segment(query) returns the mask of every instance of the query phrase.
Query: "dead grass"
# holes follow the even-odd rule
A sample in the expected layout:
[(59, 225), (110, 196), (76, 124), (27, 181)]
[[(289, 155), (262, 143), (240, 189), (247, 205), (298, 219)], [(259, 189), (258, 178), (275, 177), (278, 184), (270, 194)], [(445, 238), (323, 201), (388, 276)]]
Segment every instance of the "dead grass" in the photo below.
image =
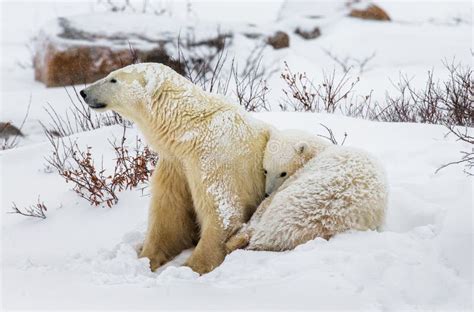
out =
[(44, 108), (49, 117), (49, 121), (47, 124), (40, 122), (45, 132), (50, 135), (60, 137), (65, 137), (76, 133), (89, 131), (103, 127), (118, 124), (122, 124), (131, 125), (131, 123), (125, 120), (119, 115), (113, 112), (109, 113), (97, 114), (90, 109), (86, 103), (84, 103), (77, 90), (73, 85), (70, 89), (65, 87), (64, 89), (71, 104), (64, 114), (59, 114), (52, 105), (48, 103), (47, 107)]

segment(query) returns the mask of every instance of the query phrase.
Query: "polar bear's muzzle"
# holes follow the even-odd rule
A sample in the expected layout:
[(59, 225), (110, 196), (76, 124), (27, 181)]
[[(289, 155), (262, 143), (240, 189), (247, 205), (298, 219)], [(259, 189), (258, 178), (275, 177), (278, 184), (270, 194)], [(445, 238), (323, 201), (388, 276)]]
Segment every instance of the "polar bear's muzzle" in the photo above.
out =
[(86, 89), (84, 89), (80, 91), (80, 94), (81, 96), (91, 109), (102, 109), (106, 107), (108, 105), (106, 104), (98, 101), (93, 97), (92, 97), (88, 94)]

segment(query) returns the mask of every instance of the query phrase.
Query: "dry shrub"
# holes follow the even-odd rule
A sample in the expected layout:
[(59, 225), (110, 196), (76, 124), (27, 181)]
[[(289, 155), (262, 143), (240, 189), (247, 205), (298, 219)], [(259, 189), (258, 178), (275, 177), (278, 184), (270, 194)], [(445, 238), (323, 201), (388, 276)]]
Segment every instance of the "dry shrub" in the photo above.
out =
[(323, 73), (323, 79), (321, 83), (316, 85), (307, 77), (306, 73), (293, 73), (285, 61), (285, 68), (281, 75), (281, 77), (286, 84), (287, 89), (282, 90), (285, 95), (284, 101), (280, 104), (280, 108), (285, 111), (291, 109), (295, 111), (318, 112), (322, 112), (333, 113), (344, 108), (346, 103), (352, 98), (354, 88), (359, 81), (358, 77), (353, 80), (346, 71), (341, 77), (336, 77), (336, 72), (334, 69), (331, 74)]
[(180, 36), (177, 41), (178, 58), (178, 62), (184, 66), (184, 76), (193, 83), (199, 86), (203, 89), (210, 92), (215, 92), (223, 94), (227, 92), (228, 83), (221, 77), (223, 68), (227, 61), (227, 56), (226, 37), (222, 37), (222, 42), (213, 47), (201, 48), (196, 48), (203, 44), (198, 44), (191, 36), (183, 40)]
[(465, 166), (464, 172), (470, 176), (474, 176), (474, 136), (470, 135), (468, 127), (464, 127), (461, 131), (459, 127), (449, 126), (448, 125), (449, 133), (455, 136), (457, 141), (462, 141), (468, 143), (471, 147), (471, 151), (462, 151), (460, 152), (462, 156), (459, 160), (450, 162), (441, 166), (437, 169), (435, 173), (436, 173), (445, 168), (452, 165), (460, 164), (464, 164)]
[(0, 150), (6, 150), (14, 148), (18, 145), (18, 139), (24, 136), (21, 130), (22, 130), (28, 118), (32, 102), (32, 98), (30, 94), (29, 102), (23, 120), (18, 128), (13, 125), (9, 122), (4, 123), (0, 123), (1, 124), (0, 129)]
[(443, 124), (449, 126), (456, 125), (474, 127), (474, 108), (472, 99), (474, 94), (472, 82), (472, 68), (453, 63), (447, 63), (446, 61), (443, 63), (449, 74), (448, 78), (442, 81), (435, 81), (433, 71), (428, 72), (425, 88), (415, 89), (412, 85), (410, 81), (406, 76), (402, 76), (396, 85), (397, 91), (396, 95), (387, 94), (386, 99), (386, 108), (379, 114), (378, 119), (383, 121), (410, 122), (438, 124)]
[[(74, 183), (73, 190), (92, 205), (98, 206), (103, 204), (109, 207), (118, 202), (117, 192), (127, 189), (131, 189), (147, 180), (156, 161), (157, 157), (142, 143), (140, 139), (136, 139), (134, 153), (131, 152), (129, 147), (126, 143), (126, 128), (132, 124), (122, 119), (120, 115), (113, 113), (98, 114), (94, 112), (83, 101), (76, 88), (72, 86), (72, 93), (65, 87), (71, 106), (64, 115), (59, 114), (51, 104), (45, 109), (51, 119), (48, 124), (41, 124), (52, 147), (52, 153), (47, 159), (47, 171), (54, 167), (66, 181)], [(89, 131), (103, 127), (118, 124), (122, 125), (124, 130), (119, 143), (110, 141), (116, 155), (115, 164), (113, 172), (108, 172), (101, 163), (100, 166), (94, 162), (92, 147), (88, 146), (82, 150), (76, 142), (68, 136), (76, 133)]]
[[(448, 77), (441, 81), (434, 79), (433, 71), (428, 72), (427, 81), (424, 88), (418, 90), (414, 88), (406, 77), (402, 77), (397, 85), (398, 92), (395, 96), (387, 94), (387, 104), (385, 108), (378, 113), (377, 120), (439, 124), (445, 125), (448, 129), (450, 134), (454, 135), (458, 141), (462, 141), (470, 144), (471, 151), (461, 151), (462, 156), (459, 160), (448, 163), (438, 168), (436, 172), (448, 166), (456, 164), (464, 164), (465, 168), (464, 172), (468, 175), (473, 175), (474, 161), (474, 137), (470, 135), (468, 127), (474, 127), (474, 106), (473, 101), (474, 95), (472, 67), (468, 66), (464, 66), (458, 63), (443, 61), (444, 66), (448, 72)], [(464, 131), (461, 131), (459, 127), (464, 127)]]
[[(435, 80), (433, 71), (428, 72), (426, 83), (423, 88), (416, 89), (406, 76), (400, 76), (399, 82), (395, 84), (396, 90), (393, 94), (386, 93), (386, 100), (384, 104), (372, 101), (372, 93), (364, 96), (355, 96), (353, 90), (360, 78), (350, 78), (349, 71), (344, 70), (342, 76), (338, 78), (333, 70), (332, 75), (324, 74), (321, 84), (315, 84), (303, 73), (293, 73), (286, 63), (281, 77), (286, 83), (286, 89), (282, 89), (286, 97), (279, 107), (284, 111), (288, 110), (333, 113), (338, 112), (346, 116), (362, 118), (378, 121), (425, 123), (445, 125), (456, 138), (471, 145), (471, 151), (461, 151), (462, 158), (442, 166), (436, 172), (450, 165), (457, 164), (466, 164), (465, 172), (469, 175), (473, 175), (474, 159), (474, 138), (469, 134), (468, 127), (474, 127), (474, 108), (473, 101), (474, 95), (472, 67), (445, 61), (442, 63), (448, 72), (448, 77), (443, 80)], [(331, 132), (327, 129), (329, 133), (328, 139), (337, 145), (337, 142)], [(459, 130), (459, 126), (465, 127), (463, 132)]]
[(140, 0), (142, 1), (118, 0), (98, 0), (97, 3), (98, 6), (102, 6), (106, 11), (111, 12), (126, 12), (147, 14), (162, 15), (167, 13), (168, 11), (164, 3), (156, 1)]
[(15, 126), (11, 123), (9, 122), (5, 122), (7, 123), (0, 122), (0, 150), (7, 150), (16, 147), (18, 144), (18, 138), (24, 136), (20, 129), (22, 129)]
[(426, 86), (417, 90), (406, 76), (401, 76), (399, 81), (395, 86), (397, 91), (393, 94), (386, 94), (386, 100), (384, 104), (372, 101), (372, 93), (362, 96), (356, 96), (353, 91), (359, 81), (359, 77), (353, 78), (346, 71), (338, 78), (334, 70), (329, 76), (324, 72), (322, 82), (315, 84), (303, 73), (293, 73), (286, 63), (281, 77), (286, 83), (286, 89), (282, 89), (285, 96), (284, 101), (280, 104), (281, 110), (288, 110), (332, 113), (337, 112), (347, 116), (363, 118), (379, 121), (398, 122), (410, 122), (467, 126), (472, 127), (474, 123), (472, 68), (458, 64), (443, 62), (449, 74), (448, 78), (442, 81), (435, 81), (433, 71), (428, 72)]
[(39, 218), (44, 219), (46, 219), (46, 214), (47, 208), (45, 204), (40, 200), (39, 196), (36, 204), (28, 206), (28, 207), (22, 209), (18, 208), (16, 204), (12, 202), (12, 211), (8, 212), (11, 213), (18, 214), (23, 216)]
[(123, 124), (130, 125), (130, 122), (123, 120), (121, 116), (113, 112), (98, 114), (92, 111), (86, 103), (84, 103), (75, 86), (72, 86), (72, 92), (65, 87), (65, 91), (71, 104), (71, 105), (63, 115), (59, 114), (52, 105), (48, 103), (48, 107), (44, 108), (50, 118), (49, 124), (40, 123), (47, 134), (60, 137), (65, 137), (75, 133), (89, 131), (103, 127), (118, 124)]
[(262, 64), (264, 45), (257, 45), (250, 53), (246, 60), (243, 69), (239, 71), (239, 67), (236, 62), (232, 61), (231, 72), (232, 78), (233, 94), (241, 106), (243, 106), (246, 111), (254, 112), (263, 111), (269, 111), (270, 107), (266, 96), (269, 91), (266, 80), (274, 71), (265, 68)]
[(94, 160), (92, 147), (88, 146), (84, 149), (80, 148), (76, 141), (69, 138), (56, 138), (51, 135), (47, 135), (53, 148), (53, 154), (47, 158), (47, 162), (58, 171), (58, 172), (66, 181), (73, 183), (73, 190), (92, 205), (96, 206), (103, 205), (110, 207), (118, 202), (118, 198), (117, 193), (124, 190), (136, 188), (140, 184), (148, 181), (156, 164), (158, 157), (148, 147), (144, 145), (140, 139), (136, 138), (133, 150), (126, 143), (126, 126), (123, 126), (122, 138), (118, 141), (108, 141), (115, 151), (114, 168), (112, 173), (105, 169), (102, 164), (98, 165)]
[(266, 80), (274, 71), (270, 70), (262, 65), (263, 52), (266, 45), (256, 45), (250, 52), (246, 59), (245, 63), (242, 67), (233, 59), (229, 61), (226, 38), (224, 36), (222, 42), (217, 45), (214, 53), (209, 53), (213, 49), (205, 49), (207, 54), (203, 54), (197, 55), (195, 49), (191, 50), (187, 48), (190, 44), (183, 45), (178, 42), (179, 62), (185, 65), (185, 77), (195, 84), (199, 86), (204, 90), (226, 96), (233, 96), (245, 110), (253, 112), (262, 111), (268, 111), (270, 108), (266, 96), (268, 93), (268, 88), (266, 84)]
[(368, 65), (376, 56), (375, 50), (371, 55), (365, 57), (359, 58), (355, 58), (351, 56), (347, 56), (343, 57), (339, 56), (327, 49), (323, 49), (326, 55), (332, 59), (341, 69), (345, 73), (349, 73), (352, 69), (356, 69), (360, 75), (370, 69)]

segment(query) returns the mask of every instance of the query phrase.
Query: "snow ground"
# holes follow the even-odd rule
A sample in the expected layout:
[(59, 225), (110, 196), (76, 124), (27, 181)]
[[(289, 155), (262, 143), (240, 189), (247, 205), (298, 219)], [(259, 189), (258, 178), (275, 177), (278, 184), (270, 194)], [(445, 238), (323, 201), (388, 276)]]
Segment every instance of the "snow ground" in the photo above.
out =
[[(13, 200), (19, 207), (34, 203), (39, 195), (48, 207), (48, 219), (38, 220), (2, 213), (2, 304), (6, 308), (47, 309), (139, 309), (144, 308), (179, 309), (265, 309), (412, 310), (472, 310), (473, 216), (473, 180), (463, 175), (461, 167), (449, 167), (434, 175), (440, 165), (459, 158), (459, 151), (470, 147), (446, 135), (445, 127), (431, 125), (378, 123), (325, 114), (283, 113), (259, 113), (254, 116), (282, 128), (297, 128), (324, 134), (321, 122), (333, 129), (339, 138), (345, 131), (349, 134), (346, 144), (366, 149), (380, 158), (387, 168), (390, 185), (390, 201), (386, 226), (382, 232), (362, 232), (342, 234), (329, 241), (318, 239), (289, 252), (280, 253), (237, 251), (228, 256), (222, 266), (202, 278), (180, 265), (189, 253), (185, 252), (159, 273), (150, 273), (145, 260), (137, 259), (134, 249), (144, 236), (149, 198), (138, 191), (130, 191), (122, 194), (118, 205), (110, 209), (90, 207), (71, 190), (57, 174), (44, 172), (44, 157), (50, 153), (38, 121), (47, 119), (43, 108), (48, 102), (60, 112), (71, 105), (63, 88), (47, 88), (33, 80), (33, 70), (17, 65), (29, 61), (30, 55), (26, 45), (39, 28), (51, 18), (98, 11), (95, 1), (30, 2), (1, 2), (1, 87), (0, 119), (20, 124), (31, 96), (31, 112), (24, 129), (27, 136), (16, 149), (0, 153), (0, 205), (3, 212), (9, 211)], [(435, 1), (431, 2), (377, 1), (394, 19), (393, 23), (370, 22), (341, 17), (340, 2), (335, 6), (325, 1), (325, 9), (333, 15), (320, 21), (323, 35), (314, 41), (305, 41), (290, 33), (290, 48), (276, 51), (266, 49), (268, 60), (282, 70), (285, 59), (294, 71), (305, 71), (319, 82), (322, 70), (330, 71), (335, 65), (322, 49), (331, 50), (341, 56), (365, 57), (377, 52), (367, 72), (362, 73), (358, 93), (365, 94), (374, 88), (374, 96), (379, 99), (393, 87), (389, 79), (397, 81), (400, 72), (408, 74), (419, 85), (423, 85), (427, 71), (433, 69), (442, 76), (442, 60), (455, 58), (465, 64), (472, 64), (472, 4), (467, 2)], [(194, 4), (197, 19), (212, 22), (217, 20), (266, 25), (277, 19), (280, 2), (245, 2), (241, 5), (201, 1)], [(99, 155), (103, 154), (106, 166), (113, 153), (104, 142), (113, 135), (119, 136), (122, 129), (111, 127), (77, 135), (80, 142), (90, 144)], [(234, 41), (233, 51), (237, 58), (245, 57), (253, 42), (239, 36)], [(282, 85), (277, 72), (269, 79), (272, 103), (278, 102)], [(289, 2), (292, 7), (284, 12), (296, 18), (310, 4)], [(181, 12), (185, 2), (165, 2), (173, 12)], [(320, 1), (313, 2), (315, 7), (323, 7)]]
[[(458, 151), (468, 146), (444, 137), (446, 130), (440, 126), (378, 123), (325, 114), (289, 113), (260, 113), (253, 116), (283, 128), (300, 128), (324, 135), (320, 122), (335, 130), (336, 138), (348, 133), (347, 145), (364, 148), (381, 159), (388, 172), (390, 187), (390, 200), (386, 226), (382, 232), (362, 232), (342, 234), (328, 241), (317, 239), (288, 252), (277, 253), (267, 252), (237, 251), (228, 256), (222, 265), (203, 277), (180, 265), (189, 251), (180, 256), (168, 267), (152, 274), (145, 259), (137, 259), (135, 248), (143, 240), (149, 197), (143, 197), (140, 191), (132, 191), (121, 194), (119, 204), (111, 208), (93, 208), (76, 196), (56, 173), (44, 173), (44, 157), (50, 149), (45, 142), (2, 153), (4, 186), (1, 204), (6, 211), (14, 200), (20, 207), (35, 201), (38, 194), (48, 207), (48, 218), (44, 220), (29, 219), (15, 215), (8, 215), (3, 217), (3, 297), (5, 307), (30, 309), (103, 308), (178, 308), (289, 309), (308, 308), (356, 310), (471, 309), (472, 302), (472, 180), (462, 174), (460, 168), (453, 167), (434, 174), (438, 166), (458, 156)], [(107, 137), (120, 134), (121, 128), (117, 126), (78, 135), (80, 144), (91, 144), (94, 151), (104, 155), (104, 164), (113, 157), (112, 150), (104, 145)]]

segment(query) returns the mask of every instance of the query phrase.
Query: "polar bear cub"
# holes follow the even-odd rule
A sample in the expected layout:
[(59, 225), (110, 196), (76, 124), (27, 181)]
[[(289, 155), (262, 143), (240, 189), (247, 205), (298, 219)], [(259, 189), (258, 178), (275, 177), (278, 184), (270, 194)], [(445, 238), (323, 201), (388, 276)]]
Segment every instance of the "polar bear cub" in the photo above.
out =
[(267, 196), (280, 187), (286, 179), (291, 176), (311, 159), (320, 153), (330, 145), (327, 140), (322, 139), (304, 131), (290, 129), (283, 131), (279, 131), (272, 127), (270, 138), (266, 146), (264, 157), (265, 191)]
[(328, 239), (334, 235), (350, 229), (359, 230), (376, 230), (383, 224), (388, 194), (384, 170), (372, 157), (362, 150), (328, 144), (321, 139), (299, 131), (281, 131), (273, 130), (265, 151), (263, 164), (266, 176), (266, 192), (269, 196), (260, 205), (248, 223), (235, 235), (229, 239), (226, 245), (228, 252), (247, 246), (247, 249), (279, 251), (292, 249), (299, 245), (317, 237)]

